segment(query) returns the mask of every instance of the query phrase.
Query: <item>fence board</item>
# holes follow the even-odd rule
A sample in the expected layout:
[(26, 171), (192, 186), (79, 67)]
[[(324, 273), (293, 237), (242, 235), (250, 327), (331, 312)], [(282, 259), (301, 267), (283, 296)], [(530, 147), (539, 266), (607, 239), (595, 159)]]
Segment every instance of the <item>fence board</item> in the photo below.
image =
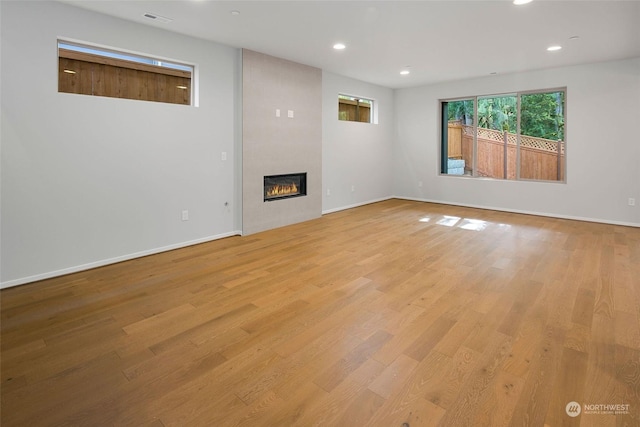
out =
[[(120, 67), (111, 65), (77, 60), (66, 58), (59, 58), (59, 92), (76, 93), (90, 95), (142, 100), (189, 105), (190, 104), (191, 82), (190, 78), (163, 73), (157, 73), (143, 70)], [(75, 74), (65, 73), (64, 69), (75, 70)], [(188, 89), (179, 89), (178, 86), (186, 87)]]
[[(560, 142), (561, 157), (560, 162), (560, 170), (558, 174), (558, 141), (554, 141), (545, 139), (526, 136), (522, 136), (520, 152), (520, 179), (563, 181), (565, 172), (564, 149), (564, 143)], [(478, 128), (478, 134), (477, 175), (482, 176), (500, 178), (504, 178), (504, 136), (502, 132), (482, 128)], [(473, 126), (462, 126), (461, 156), (465, 161), (467, 170), (471, 170), (473, 162)], [(516, 147), (517, 140), (515, 134), (508, 133), (507, 160), (507, 179), (516, 179)]]

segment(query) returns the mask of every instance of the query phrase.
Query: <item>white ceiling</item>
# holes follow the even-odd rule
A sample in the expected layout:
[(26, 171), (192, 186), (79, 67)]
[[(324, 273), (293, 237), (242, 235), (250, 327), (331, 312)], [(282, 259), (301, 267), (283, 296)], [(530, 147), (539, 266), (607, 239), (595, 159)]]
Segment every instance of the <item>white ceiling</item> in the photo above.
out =
[[(514, 6), (510, 0), (489, 1), (287, 1), (127, 0), (60, 0), (66, 3), (148, 25), (217, 42), (235, 47), (245, 48), (298, 62), (357, 79), (392, 88), (399, 88), (488, 75), (494, 71), (499, 74), (640, 56), (640, 1), (552, 1), (536, 0), (524, 6)], [(142, 17), (148, 12), (174, 20), (165, 24)], [(343, 41), (348, 47), (342, 51), (334, 51), (332, 44)], [(553, 44), (563, 45), (563, 50), (547, 53), (546, 48)], [(412, 74), (401, 76), (399, 72), (408, 65)], [(569, 40), (573, 36), (579, 36), (578, 40)], [(231, 15), (234, 10), (241, 14)]]

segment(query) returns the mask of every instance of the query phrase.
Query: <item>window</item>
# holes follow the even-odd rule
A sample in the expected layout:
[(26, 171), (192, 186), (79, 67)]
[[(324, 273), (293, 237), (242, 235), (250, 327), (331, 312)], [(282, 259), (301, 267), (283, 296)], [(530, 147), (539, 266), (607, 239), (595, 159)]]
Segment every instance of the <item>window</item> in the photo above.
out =
[(343, 95), (338, 95), (338, 120), (351, 121), (368, 123), (372, 123), (373, 111), (373, 100)]
[(60, 92), (161, 102), (178, 104), (191, 105), (193, 66), (168, 62), (161, 60), (139, 56), (62, 41), (58, 41), (58, 65), (59, 69), (58, 90)]
[(468, 175), (472, 174), (473, 156), (474, 151), (473, 136), (469, 132), (473, 129), (475, 113), (474, 106), (474, 99), (463, 99), (449, 102), (445, 101), (441, 103), (442, 107), (443, 127), (442, 125), (443, 140), (448, 142), (442, 146), (441, 167), (441, 172), (445, 174), (462, 175)]
[(441, 156), (440, 173), (450, 175), (462, 175), (512, 180), (531, 180), (565, 182), (565, 89), (482, 96), (441, 101), (441, 115), (442, 119), (440, 149)]

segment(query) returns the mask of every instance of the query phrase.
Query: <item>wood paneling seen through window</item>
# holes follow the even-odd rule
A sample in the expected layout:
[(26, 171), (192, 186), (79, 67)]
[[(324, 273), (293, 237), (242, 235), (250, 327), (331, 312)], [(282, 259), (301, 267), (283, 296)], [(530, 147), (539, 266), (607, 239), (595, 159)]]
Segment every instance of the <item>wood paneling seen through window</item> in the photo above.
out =
[(339, 115), (338, 119), (344, 121), (351, 121), (368, 123), (372, 123), (372, 112), (373, 102), (372, 100), (342, 95), (338, 95), (339, 109)]
[[(124, 59), (102, 56), (98, 54), (59, 48), (59, 68), (58, 91), (60, 92), (170, 103), (187, 105), (191, 105), (192, 81), (192, 70), (170, 68), (165, 65), (158, 65), (151, 63), (142, 63)], [(161, 64), (161, 61), (153, 61)]]

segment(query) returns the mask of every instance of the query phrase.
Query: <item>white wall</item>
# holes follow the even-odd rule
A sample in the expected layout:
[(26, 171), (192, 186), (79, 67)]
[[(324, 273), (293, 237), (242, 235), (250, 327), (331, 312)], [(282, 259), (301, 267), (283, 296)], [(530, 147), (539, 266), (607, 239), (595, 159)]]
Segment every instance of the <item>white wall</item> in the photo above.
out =
[[(640, 147), (636, 131), (640, 110), (640, 58), (629, 60), (601, 63), (461, 81), (396, 91), (396, 106), (397, 136), (394, 161), (394, 195), (401, 197), (564, 217), (588, 219), (606, 222), (640, 225)], [(438, 100), (443, 98), (515, 92), (567, 86), (566, 123), (567, 159), (567, 183), (519, 182), (438, 175), (438, 149), (439, 143)], [(636, 207), (628, 206), (628, 197), (636, 198)], [(423, 187), (418, 186), (418, 181), (423, 181)]]
[[(394, 97), (393, 90), (323, 71), (322, 145), (323, 195), (322, 209), (325, 213), (388, 198), (392, 195), (393, 142), (395, 129), (394, 116)], [(338, 120), (338, 94), (354, 95), (374, 100), (377, 111), (378, 123), (372, 124), (342, 121)], [(330, 191), (329, 197), (326, 190)]]
[[(239, 50), (97, 14), (54, 2), (1, 2), (2, 65), (1, 198), (1, 283), (5, 287), (159, 250), (232, 234), (240, 227), (240, 212), (236, 209), (237, 151), (237, 89), (239, 78)], [(199, 76), (199, 107), (57, 93), (57, 37), (65, 37), (196, 64)], [(190, 221), (181, 222), (181, 212), (189, 209)], [(228, 152), (228, 161), (221, 161), (222, 151)]]

